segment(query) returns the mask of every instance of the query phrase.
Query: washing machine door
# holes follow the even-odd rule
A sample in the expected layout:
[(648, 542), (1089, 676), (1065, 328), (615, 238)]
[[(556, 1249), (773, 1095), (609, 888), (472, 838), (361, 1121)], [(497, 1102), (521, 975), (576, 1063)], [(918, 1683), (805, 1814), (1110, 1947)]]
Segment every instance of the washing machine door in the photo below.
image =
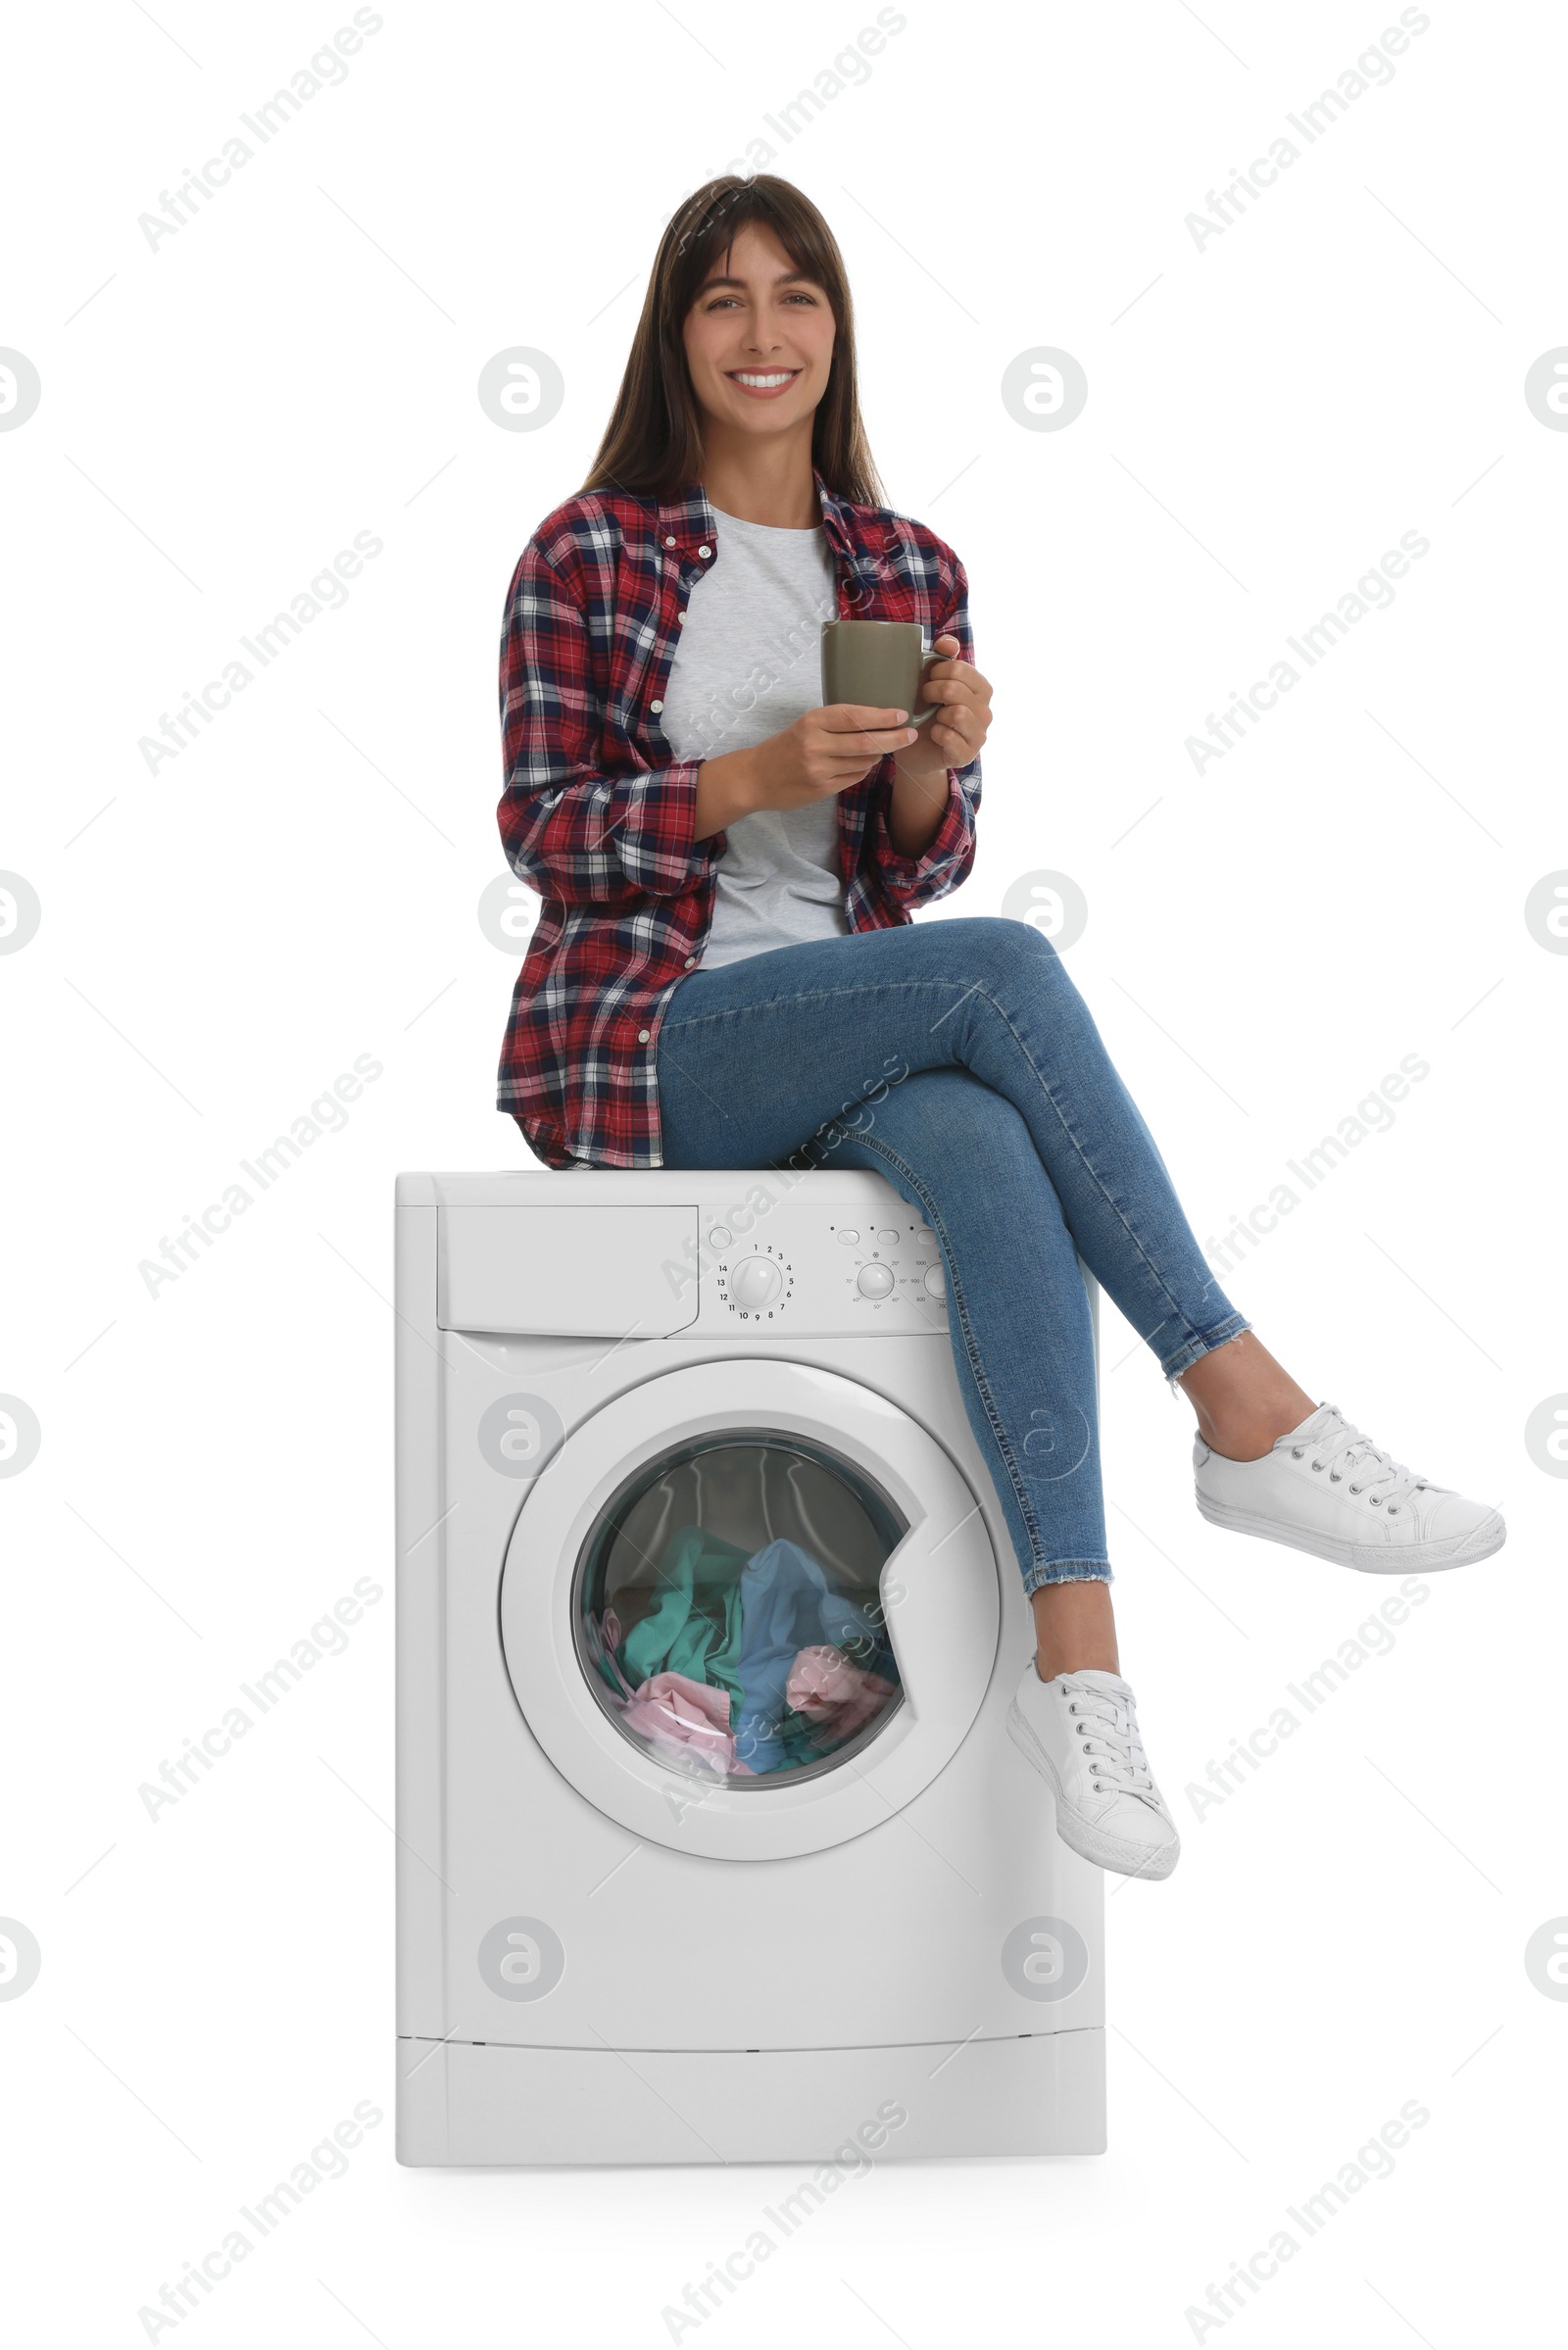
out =
[(893, 1402), (836, 1373), (773, 1358), (729, 1359), (672, 1370), (624, 1393), (573, 1429), (531, 1488), (513, 1533), (503, 1572), (500, 1617), (506, 1664), (526, 1724), (557, 1768), (582, 1795), (633, 1835), (694, 1855), (760, 1860), (820, 1851), (884, 1823), (935, 1780), (969, 1732), (993, 1675), (1001, 1617), (997, 1560), (974, 1494), (941, 1444)]

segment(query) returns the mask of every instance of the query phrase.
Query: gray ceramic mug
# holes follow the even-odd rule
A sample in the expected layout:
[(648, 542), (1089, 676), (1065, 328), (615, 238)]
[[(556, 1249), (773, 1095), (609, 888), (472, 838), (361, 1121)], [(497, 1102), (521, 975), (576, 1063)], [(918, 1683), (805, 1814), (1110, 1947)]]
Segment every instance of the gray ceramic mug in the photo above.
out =
[(908, 710), (910, 724), (920, 726), (939, 712), (942, 703), (917, 703), (928, 649), (924, 625), (918, 621), (902, 622), (867, 619), (836, 619), (823, 623), (821, 638), (821, 677), (823, 706), (847, 704)]

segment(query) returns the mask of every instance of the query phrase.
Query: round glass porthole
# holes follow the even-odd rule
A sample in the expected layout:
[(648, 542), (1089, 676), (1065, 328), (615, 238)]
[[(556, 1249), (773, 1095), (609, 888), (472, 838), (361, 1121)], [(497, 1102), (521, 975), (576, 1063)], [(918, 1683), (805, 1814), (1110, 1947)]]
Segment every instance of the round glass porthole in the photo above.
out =
[(879, 1594), (881, 1568), (907, 1531), (907, 1524), (866, 1475), (841, 1456), (792, 1436), (744, 1430), (688, 1442), (644, 1464), (605, 1507), (582, 1547), (573, 1584), (573, 1628), (580, 1662), (598, 1699), (625, 1737), (677, 1769), (738, 1788), (796, 1781), (832, 1769), (874, 1738), (903, 1697)]

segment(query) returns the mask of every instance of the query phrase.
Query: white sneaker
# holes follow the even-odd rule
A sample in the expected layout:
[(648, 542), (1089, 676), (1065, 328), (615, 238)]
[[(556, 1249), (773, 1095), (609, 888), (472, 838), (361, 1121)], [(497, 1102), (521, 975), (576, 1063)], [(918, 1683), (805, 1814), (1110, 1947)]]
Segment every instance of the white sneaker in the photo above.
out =
[(1100, 1868), (1155, 1880), (1169, 1877), (1181, 1852), (1178, 1833), (1149, 1768), (1138, 1727), (1133, 1689), (1119, 1676), (1098, 1668), (1066, 1673), (1043, 1683), (1032, 1660), (1007, 1713), (1008, 1733), (1054, 1792), (1057, 1832), (1069, 1846)]
[(1198, 1437), (1193, 1454), (1199, 1512), (1215, 1525), (1269, 1540), (1362, 1571), (1389, 1574), (1444, 1569), (1479, 1561), (1502, 1546), (1506, 1531), (1500, 1512), (1421, 1478), (1376, 1446), (1332, 1404), (1324, 1403), (1256, 1461), (1236, 1461), (1214, 1452)]

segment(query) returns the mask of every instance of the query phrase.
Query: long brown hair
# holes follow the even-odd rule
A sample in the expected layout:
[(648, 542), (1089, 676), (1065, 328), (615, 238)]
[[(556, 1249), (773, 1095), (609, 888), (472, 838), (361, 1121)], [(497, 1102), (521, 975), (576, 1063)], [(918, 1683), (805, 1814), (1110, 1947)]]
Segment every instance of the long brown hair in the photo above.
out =
[(660, 243), (615, 406), (582, 491), (613, 488), (638, 497), (669, 499), (702, 474), (702, 418), (684, 350), (683, 325), (698, 291), (741, 228), (754, 221), (772, 230), (795, 268), (823, 289), (833, 312), (836, 331), (828, 384), (813, 416), (812, 462), (832, 492), (856, 504), (886, 505), (858, 409), (852, 300), (841, 251), (823, 216), (801, 190), (774, 174), (719, 176), (697, 190), (673, 214)]

